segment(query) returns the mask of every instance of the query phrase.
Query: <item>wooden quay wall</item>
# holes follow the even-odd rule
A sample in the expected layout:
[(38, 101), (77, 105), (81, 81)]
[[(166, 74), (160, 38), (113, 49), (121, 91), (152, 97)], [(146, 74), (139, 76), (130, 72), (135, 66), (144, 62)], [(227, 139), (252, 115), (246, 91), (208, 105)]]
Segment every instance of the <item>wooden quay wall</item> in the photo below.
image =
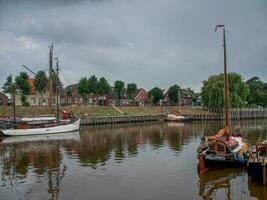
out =
[[(234, 120), (245, 119), (262, 119), (267, 118), (267, 108), (247, 108), (243, 109), (230, 109), (229, 113), (230, 117), (230, 119)], [(207, 114), (203, 114), (189, 115), (193, 120), (223, 120), (224, 118), (224, 114), (223, 110), (213, 110), (212, 112), (208, 112), (207, 110)]]
[(164, 115), (124, 115), (120, 116), (103, 116), (82, 118), (81, 121), (81, 125), (91, 125), (106, 124), (125, 123), (145, 122), (162, 120), (164, 117)]

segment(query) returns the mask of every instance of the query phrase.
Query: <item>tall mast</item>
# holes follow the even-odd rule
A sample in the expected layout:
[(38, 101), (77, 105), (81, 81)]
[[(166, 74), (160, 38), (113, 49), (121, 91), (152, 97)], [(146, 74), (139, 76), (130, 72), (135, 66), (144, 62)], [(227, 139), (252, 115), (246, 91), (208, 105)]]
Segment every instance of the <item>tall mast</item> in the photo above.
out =
[(3, 116), (5, 119), (5, 95), (3, 92), (2, 101), (2, 110)]
[(56, 112), (57, 120), (59, 123), (59, 74), (58, 76), (59, 68), (59, 64), (57, 56), (55, 59), (56, 61)]
[(49, 55), (49, 108), (51, 114), (52, 111), (52, 103), (53, 83), (52, 73), (53, 69), (53, 42), (52, 45), (48, 48), (50, 48)]
[(224, 55), (224, 99), (225, 115), (225, 126), (228, 127), (229, 127), (229, 94), (228, 81), (227, 66), (226, 47), (225, 30), (225, 26), (223, 25), (217, 25), (215, 29), (216, 32), (217, 30), (217, 28), (222, 27), (223, 29), (223, 39)]
[(224, 49), (224, 88), (225, 104), (225, 126), (228, 127), (229, 127), (229, 96), (228, 79), (227, 67), (226, 48), (225, 32), (225, 28), (223, 28), (223, 37), (224, 45), (223, 43)]
[(13, 116), (14, 124), (16, 124), (16, 108), (15, 93), (15, 82), (14, 84), (12, 80), (12, 86), (11, 87), (12, 91), (11, 96), (13, 103)]
[(181, 96), (181, 88), (179, 88), (178, 91), (178, 110), (180, 113), (181, 100), (180, 102)]

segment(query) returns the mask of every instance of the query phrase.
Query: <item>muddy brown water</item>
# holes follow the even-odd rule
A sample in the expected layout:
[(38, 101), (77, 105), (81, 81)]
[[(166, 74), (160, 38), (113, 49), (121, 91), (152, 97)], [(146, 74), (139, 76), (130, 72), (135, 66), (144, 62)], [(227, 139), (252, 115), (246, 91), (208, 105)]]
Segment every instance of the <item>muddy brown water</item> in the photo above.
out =
[[(267, 199), (267, 186), (263, 186), (250, 180), (245, 170), (240, 168), (232, 168), (209, 171), (203, 175), (199, 176), (197, 170), (196, 150), (204, 129), (204, 134), (209, 135), (215, 132), (223, 125), (219, 122), (196, 122), (192, 123), (155, 123), (96, 126), (83, 127), (81, 131), (73, 133), (31, 137), (1, 137), (0, 150), (0, 199), (64, 199), (121, 200), (130, 200), (195, 199)], [(266, 123), (262, 121), (243, 121), (241, 124), (243, 135), (249, 143), (253, 144), (267, 139)]]

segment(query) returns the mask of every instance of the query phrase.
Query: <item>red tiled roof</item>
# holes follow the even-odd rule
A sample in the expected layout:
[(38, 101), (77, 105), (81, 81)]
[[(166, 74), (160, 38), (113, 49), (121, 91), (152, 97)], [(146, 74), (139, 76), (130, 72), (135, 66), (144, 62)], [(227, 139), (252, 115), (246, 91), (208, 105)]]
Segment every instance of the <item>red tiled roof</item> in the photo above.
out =
[(137, 89), (135, 93), (135, 98), (143, 89), (144, 88), (141, 88)]

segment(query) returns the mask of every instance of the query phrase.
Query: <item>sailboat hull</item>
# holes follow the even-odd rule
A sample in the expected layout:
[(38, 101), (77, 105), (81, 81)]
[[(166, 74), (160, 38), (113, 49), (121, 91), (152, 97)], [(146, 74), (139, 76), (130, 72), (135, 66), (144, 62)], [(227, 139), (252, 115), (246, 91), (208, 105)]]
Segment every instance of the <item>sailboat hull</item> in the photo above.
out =
[(20, 129), (13, 129), (1, 130), (2, 133), (6, 136), (22, 136), (31, 135), (48, 134), (61, 133), (74, 131), (79, 130), (80, 124), (80, 119), (79, 119), (73, 123), (64, 125), (52, 126), (54, 127), (38, 128)]
[(206, 168), (217, 168), (234, 167), (244, 167), (246, 162), (245, 161), (243, 162), (238, 161), (234, 159), (230, 159), (218, 160), (207, 159), (205, 158), (204, 160)]

